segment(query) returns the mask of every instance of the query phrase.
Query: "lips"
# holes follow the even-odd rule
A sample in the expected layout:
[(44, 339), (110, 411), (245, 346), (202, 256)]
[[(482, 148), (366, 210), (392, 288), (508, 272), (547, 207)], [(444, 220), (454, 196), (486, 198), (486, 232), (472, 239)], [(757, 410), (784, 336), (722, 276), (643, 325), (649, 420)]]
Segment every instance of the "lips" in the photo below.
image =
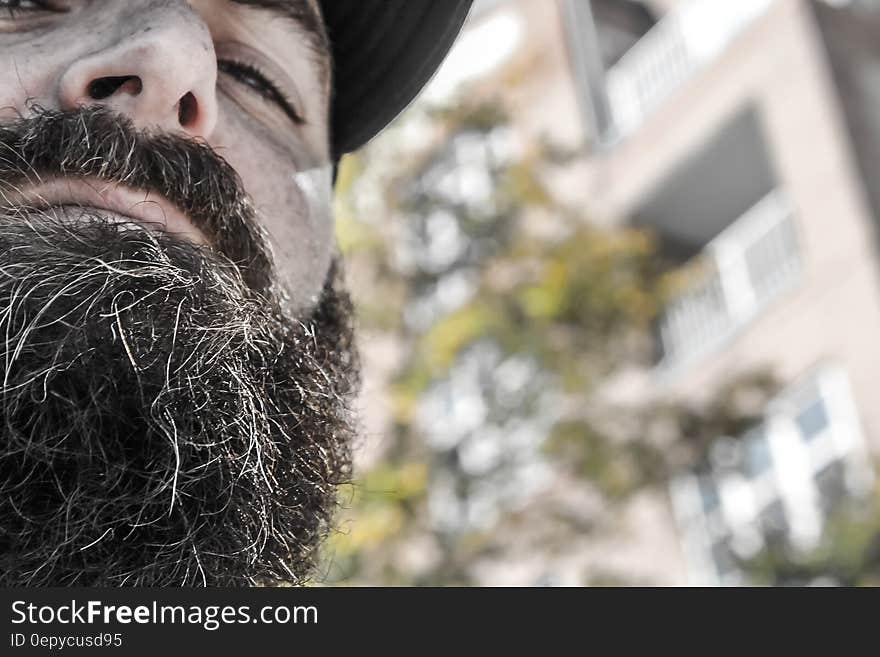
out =
[(28, 187), (14, 194), (5, 194), (7, 201), (12, 204), (25, 205), (40, 210), (56, 208), (64, 210), (71, 209), (95, 211), (113, 220), (136, 222), (149, 228), (173, 234), (196, 244), (208, 245), (209, 241), (203, 232), (175, 205), (162, 195), (152, 191), (141, 190), (122, 184), (87, 178), (62, 178), (48, 181)]

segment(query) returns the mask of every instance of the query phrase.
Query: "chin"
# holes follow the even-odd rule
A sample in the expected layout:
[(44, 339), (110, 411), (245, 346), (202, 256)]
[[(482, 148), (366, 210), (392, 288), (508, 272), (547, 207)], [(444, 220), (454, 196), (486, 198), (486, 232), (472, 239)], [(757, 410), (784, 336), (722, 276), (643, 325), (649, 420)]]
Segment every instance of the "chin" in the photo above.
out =
[(316, 308), (298, 318), (288, 314), (277, 286), (256, 290), (233, 260), (168, 234), (86, 213), (75, 221), (49, 215), (24, 222), (14, 216), (0, 216), (0, 334), (4, 343), (0, 410), (0, 586), (244, 586), (305, 583), (313, 576), (318, 548), (332, 527), (338, 485), (350, 479), (350, 446), (354, 434), (351, 402), (358, 389), (358, 366), (351, 325), (352, 313), (338, 267), (333, 266)]

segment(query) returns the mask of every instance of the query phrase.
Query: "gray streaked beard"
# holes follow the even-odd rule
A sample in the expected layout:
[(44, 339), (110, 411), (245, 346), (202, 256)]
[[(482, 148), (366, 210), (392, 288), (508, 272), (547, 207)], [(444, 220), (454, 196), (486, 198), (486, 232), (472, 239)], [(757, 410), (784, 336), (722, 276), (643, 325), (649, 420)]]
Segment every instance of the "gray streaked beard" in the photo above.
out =
[(328, 531), (336, 502), (336, 486), (349, 478), (352, 425), (348, 402), (357, 388), (357, 361), (353, 344), (350, 305), (334, 266), (316, 310), (300, 322), (288, 315), (274, 286), (249, 286), (236, 262), (220, 254), (147, 229), (114, 223), (86, 213), (75, 219), (13, 212), (0, 216), (0, 359), (0, 586), (86, 585), (193, 586), (239, 586), (306, 581), (312, 573), (319, 544)]

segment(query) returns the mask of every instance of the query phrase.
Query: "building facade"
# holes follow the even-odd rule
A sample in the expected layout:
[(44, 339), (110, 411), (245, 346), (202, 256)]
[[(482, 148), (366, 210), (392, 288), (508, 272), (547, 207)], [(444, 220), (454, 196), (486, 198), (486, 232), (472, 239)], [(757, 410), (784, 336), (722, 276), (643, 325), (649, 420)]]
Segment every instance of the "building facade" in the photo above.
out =
[(872, 47), (880, 21), (871, 3), (806, 0), (672, 0), (640, 3), (617, 0), (508, 1), (479, 4), (471, 23), (474, 27), (503, 15), (517, 16), (529, 36), (510, 58), (533, 62), (509, 94), (520, 130), (584, 149), (583, 154), (558, 183), (560, 193), (581, 204), (602, 223), (646, 227), (658, 235), (665, 254), (683, 264), (698, 258), (705, 272), (668, 306), (658, 327), (658, 358), (653, 367), (624, 372), (608, 385), (616, 398), (637, 404), (660, 399), (703, 400), (733, 376), (768, 368), (784, 386), (767, 406), (764, 421), (745, 436), (719, 436), (709, 468), (676, 476), (666, 500), (644, 499), (623, 522), (631, 528), (629, 543), (584, 547), (586, 558), (613, 551), (615, 565), (659, 584), (735, 584), (741, 581), (736, 565), (778, 534), (807, 549), (819, 539), (828, 502), (840, 495), (865, 495), (873, 486), (872, 456), (880, 447), (880, 406), (874, 402), (875, 378), (880, 369), (880, 281), (877, 228), (880, 215), (880, 120), (877, 113), (880, 88)]

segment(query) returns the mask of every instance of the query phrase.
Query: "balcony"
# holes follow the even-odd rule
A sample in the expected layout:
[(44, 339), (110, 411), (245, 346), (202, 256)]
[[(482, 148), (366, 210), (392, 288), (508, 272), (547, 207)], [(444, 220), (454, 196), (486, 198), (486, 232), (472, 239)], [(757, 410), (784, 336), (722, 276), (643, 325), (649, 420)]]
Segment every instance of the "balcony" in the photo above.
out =
[(649, 31), (607, 74), (607, 91), (615, 138), (623, 138), (637, 130), (645, 120), (694, 76), (720, 55), (734, 39), (773, 4), (773, 0), (691, 0), (678, 9), (671, 12)]
[(704, 247), (700, 257), (705, 263), (705, 274), (669, 305), (660, 322), (659, 331), (663, 355), (659, 368), (666, 369), (679, 366), (712, 350), (747, 324), (776, 296), (797, 281), (801, 263), (793, 221), (793, 210), (782, 190), (775, 190), (766, 196)]

